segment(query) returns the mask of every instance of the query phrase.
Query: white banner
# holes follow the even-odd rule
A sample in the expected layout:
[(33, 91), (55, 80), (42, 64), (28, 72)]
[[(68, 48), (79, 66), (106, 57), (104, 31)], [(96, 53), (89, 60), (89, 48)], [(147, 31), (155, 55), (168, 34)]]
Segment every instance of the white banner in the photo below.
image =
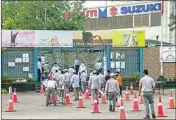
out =
[(161, 49), (160, 47), (160, 63), (162, 58), (163, 60), (163, 62), (176, 62), (176, 51), (175, 46), (170, 46), (172, 47), (164, 47)]
[(48, 31), (37, 30), (39, 31), (35, 31), (35, 46), (38, 47), (73, 47), (73, 32), (71, 31), (52, 31), (46, 30)]

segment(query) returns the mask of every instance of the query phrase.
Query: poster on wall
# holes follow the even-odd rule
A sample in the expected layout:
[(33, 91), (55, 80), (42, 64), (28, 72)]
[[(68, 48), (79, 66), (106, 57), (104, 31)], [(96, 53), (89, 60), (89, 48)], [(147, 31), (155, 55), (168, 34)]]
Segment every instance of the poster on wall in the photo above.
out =
[(15, 58), (15, 62), (17, 63), (21, 63), (22, 62), (22, 58)]
[(34, 47), (35, 39), (35, 31), (31, 30), (33, 31), (29, 30), (2, 30), (2, 47)]
[(170, 47), (164, 47), (161, 49), (160, 47), (160, 63), (162, 58), (163, 60), (163, 62), (176, 62), (176, 50), (174, 46)]
[(15, 66), (15, 62), (8, 62), (8, 66), (10, 67), (14, 67)]
[(53, 31), (45, 30), (47, 31), (38, 30), (36, 31), (35, 32), (35, 46), (38, 47), (72, 47), (73, 45), (73, 32), (71, 31)]
[(125, 68), (125, 62), (121, 62), (121, 68)]
[(26, 63), (30, 62), (29, 61), (29, 58), (23, 58), (23, 62)]
[(74, 31), (73, 38), (74, 47), (86, 47), (101, 48), (105, 46), (110, 46), (111, 48), (112, 44), (112, 41), (111, 30), (95, 30), (91, 31)]
[(112, 47), (145, 47), (145, 31), (141, 30), (129, 31), (125, 31), (121, 30), (121, 31), (114, 30), (113, 32), (112, 30)]
[(119, 60), (120, 60), (120, 55), (121, 57), (120, 53), (116, 53), (116, 59)]
[(23, 67), (23, 71), (26, 72), (30, 71), (29, 70), (29, 67)]

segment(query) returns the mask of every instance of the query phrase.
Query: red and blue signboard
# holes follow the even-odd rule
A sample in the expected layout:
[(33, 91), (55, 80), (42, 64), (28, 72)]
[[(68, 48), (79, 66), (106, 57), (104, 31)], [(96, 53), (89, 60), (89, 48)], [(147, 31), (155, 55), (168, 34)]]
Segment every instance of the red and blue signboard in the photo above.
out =
[[(133, 14), (138, 14), (154, 12), (160, 12), (161, 10), (161, 2), (149, 2), (151, 3), (139, 4), (131, 5), (115, 6), (100, 8), (89, 9), (84, 12), (85, 16), (89, 17), (90, 18), (104, 18), (117, 16)], [(65, 18), (68, 18), (68, 16), (65, 12)]]

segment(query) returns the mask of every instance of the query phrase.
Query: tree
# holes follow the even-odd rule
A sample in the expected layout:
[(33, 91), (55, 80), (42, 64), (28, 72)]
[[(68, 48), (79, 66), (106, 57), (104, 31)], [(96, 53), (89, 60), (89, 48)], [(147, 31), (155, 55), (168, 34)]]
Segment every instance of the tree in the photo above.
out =
[[(171, 13), (170, 18), (170, 22), (168, 26), (171, 27), (169, 29), (170, 31), (174, 31), (176, 28), (176, 15), (173, 13)], [(176, 5), (176, 2), (175, 1), (171, 1), (174, 2), (172, 3)]]
[[(76, 11), (83, 10), (83, 6), (81, 5), (85, 2), (83, 1), (72, 1), (74, 2), (68, 1), (31, 1), (25, 0), (27, 1), (3, 1), (2, 6), (2, 13), (3, 29), (19, 29), (26, 30), (24, 29), (40, 30), (44, 30), (46, 26), (47, 31), (48, 30), (83, 30), (83, 25), (86, 18), (83, 14), (78, 14), (78, 12)], [(70, 16), (69, 15), (70, 19), (65, 19), (64, 16), (64, 12), (66, 12), (67, 11), (71, 11), (73, 12)], [(45, 8), (46, 10), (46, 18), (45, 15)]]

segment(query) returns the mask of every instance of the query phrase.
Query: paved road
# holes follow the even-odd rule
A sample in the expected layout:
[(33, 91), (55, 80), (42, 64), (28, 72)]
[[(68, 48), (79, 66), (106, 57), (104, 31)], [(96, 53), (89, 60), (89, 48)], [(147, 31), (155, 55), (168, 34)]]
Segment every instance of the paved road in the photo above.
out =
[[(45, 104), (45, 97), (43, 94), (39, 93), (31, 92), (27, 92), (29, 93), (17, 93), (18, 95), (18, 99), (20, 103), (15, 103), (14, 106), (17, 111), (18, 112), (7, 113), (9, 112), (3, 112), (7, 109), (8, 101), (8, 96), (6, 95), (2, 95), (2, 111), (3, 109), (2, 115), (2, 119), (118, 119), (119, 113), (119, 108), (116, 108), (116, 112), (112, 112), (114, 113), (108, 111), (108, 105), (106, 104), (100, 104), (99, 108), (102, 113), (98, 114), (91, 114), (92, 108), (92, 104), (91, 100), (84, 100), (84, 105), (85, 103), (86, 108), (76, 108), (77, 106), (77, 102), (71, 102), (74, 104), (64, 106), (60, 105), (55, 107), (56, 106), (52, 106), (46, 107)], [(127, 119), (141, 119), (145, 114), (144, 109), (144, 105), (140, 103), (139, 108), (143, 111), (139, 112), (131, 112), (132, 106), (132, 101), (124, 101), (124, 105)], [(175, 117), (175, 109), (166, 109), (168, 106), (169, 94), (169, 90), (167, 90), (165, 95), (164, 96), (162, 95), (163, 104), (164, 112), (168, 117), (162, 119), (174, 119)], [(158, 95), (156, 93), (155, 98), (155, 107), (157, 111)], [(134, 96), (130, 96), (131, 100)], [(70, 94), (72, 100), (74, 99), (73, 98)], [(156, 119), (160, 119), (162, 118), (158, 118)]]

